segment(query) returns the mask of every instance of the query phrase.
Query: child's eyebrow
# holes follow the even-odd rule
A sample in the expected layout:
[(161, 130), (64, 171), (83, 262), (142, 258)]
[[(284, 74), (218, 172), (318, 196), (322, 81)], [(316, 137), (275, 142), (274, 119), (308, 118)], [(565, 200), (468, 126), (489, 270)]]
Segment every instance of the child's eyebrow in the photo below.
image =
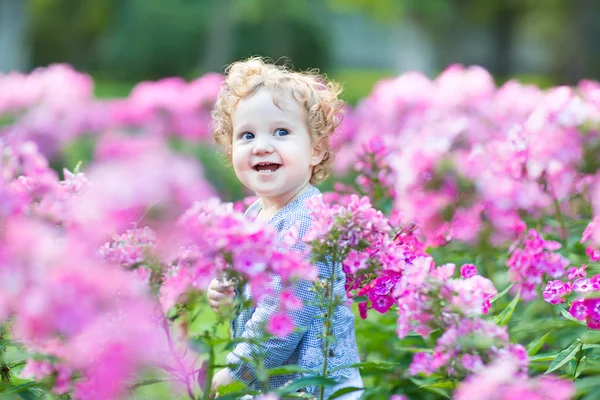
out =
[(246, 123), (244, 123), (238, 126), (234, 126), (233, 129), (234, 132), (251, 131), (253, 127), (252, 124)]

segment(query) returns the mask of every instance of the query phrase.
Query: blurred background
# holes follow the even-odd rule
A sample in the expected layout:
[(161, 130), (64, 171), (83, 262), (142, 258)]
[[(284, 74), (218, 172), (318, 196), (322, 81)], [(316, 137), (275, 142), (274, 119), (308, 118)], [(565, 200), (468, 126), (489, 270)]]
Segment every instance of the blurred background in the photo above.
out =
[(592, 0), (227, 0), (0, 0), (0, 71), (26, 71), (54, 63), (66, 63), (94, 76), (96, 95), (100, 97), (126, 96), (136, 82), (170, 76), (181, 76), (189, 80), (210, 71), (222, 71), (229, 62), (252, 55), (264, 55), (276, 60), (285, 55), (298, 69), (317, 68), (345, 84), (345, 99), (352, 104), (367, 94), (378, 79), (417, 69), (432, 78), (450, 64), (481, 65), (491, 72), (499, 84), (511, 77), (544, 87), (560, 84), (575, 84), (582, 78), (600, 79), (600, 1)]

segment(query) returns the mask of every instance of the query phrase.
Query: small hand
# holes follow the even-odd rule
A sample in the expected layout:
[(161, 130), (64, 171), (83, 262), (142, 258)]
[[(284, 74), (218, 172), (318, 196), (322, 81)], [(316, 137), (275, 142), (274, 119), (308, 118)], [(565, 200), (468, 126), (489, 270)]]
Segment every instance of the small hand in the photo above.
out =
[(211, 388), (211, 392), (217, 392), (219, 387), (224, 386), (231, 384), (235, 382), (233, 378), (231, 376), (227, 368), (224, 368), (215, 374), (213, 377)]
[(233, 282), (229, 281), (222, 281), (217, 279), (213, 279), (209, 285), (207, 292), (207, 295), (211, 309), (215, 312), (219, 314), (223, 309), (227, 307), (231, 307), (235, 296), (235, 290), (234, 292)]

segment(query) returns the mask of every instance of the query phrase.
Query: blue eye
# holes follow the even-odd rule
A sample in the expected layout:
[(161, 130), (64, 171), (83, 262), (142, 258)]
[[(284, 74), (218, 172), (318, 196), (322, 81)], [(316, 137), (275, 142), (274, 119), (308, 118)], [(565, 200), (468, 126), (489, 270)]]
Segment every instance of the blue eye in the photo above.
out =
[(277, 130), (276, 128), (275, 134), (279, 136), (285, 136), (290, 134), (290, 132), (286, 129), (282, 128), (278, 128)]
[(242, 139), (249, 140), (254, 138), (254, 134), (249, 132), (246, 132), (241, 135), (241, 137)]

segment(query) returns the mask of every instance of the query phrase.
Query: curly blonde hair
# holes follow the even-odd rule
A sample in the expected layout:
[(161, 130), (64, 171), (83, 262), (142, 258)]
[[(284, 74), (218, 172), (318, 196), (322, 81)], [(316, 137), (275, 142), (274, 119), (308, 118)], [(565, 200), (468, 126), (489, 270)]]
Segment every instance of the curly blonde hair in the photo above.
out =
[(274, 65), (259, 57), (253, 57), (246, 60), (235, 62), (226, 69), (225, 83), (220, 90), (212, 115), (212, 132), (214, 141), (224, 149), (231, 163), (232, 135), (232, 114), (240, 100), (251, 96), (264, 87), (273, 93), (275, 103), (278, 107), (278, 96), (284, 93), (289, 94), (307, 110), (307, 127), (314, 145), (324, 152), (323, 160), (317, 165), (313, 167), (310, 183), (317, 184), (321, 182), (329, 175), (335, 154), (331, 146), (330, 138), (342, 121), (344, 103), (339, 97), (341, 90), (341, 86), (335, 82), (329, 81), (315, 70), (300, 72), (296, 72), (285, 66)]

